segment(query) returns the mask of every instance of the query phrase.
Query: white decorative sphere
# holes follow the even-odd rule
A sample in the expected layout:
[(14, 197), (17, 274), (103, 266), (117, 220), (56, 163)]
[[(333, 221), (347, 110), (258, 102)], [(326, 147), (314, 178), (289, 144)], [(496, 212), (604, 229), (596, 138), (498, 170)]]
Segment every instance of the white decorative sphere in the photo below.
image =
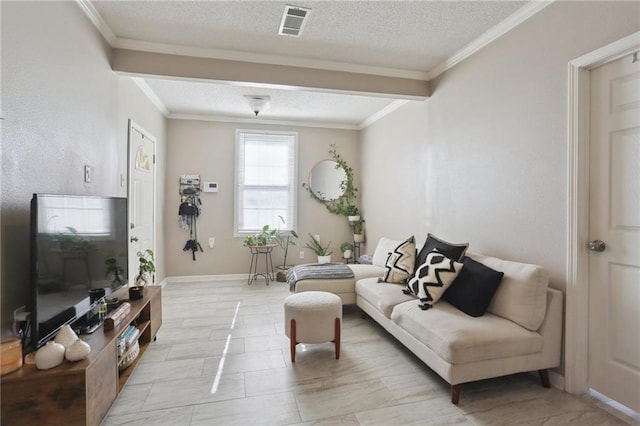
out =
[(65, 356), (66, 359), (71, 362), (79, 361), (86, 358), (89, 354), (91, 352), (91, 348), (89, 344), (78, 338), (71, 346), (66, 349)]
[(55, 342), (56, 341), (48, 341), (47, 344), (39, 349), (36, 354), (36, 365), (38, 369), (44, 370), (49, 369), (55, 367), (59, 365), (63, 362), (65, 354), (65, 349), (63, 345)]
[(65, 325), (61, 327), (55, 338), (55, 342), (63, 345), (66, 349), (70, 347), (73, 343), (79, 339), (77, 335), (69, 325)]

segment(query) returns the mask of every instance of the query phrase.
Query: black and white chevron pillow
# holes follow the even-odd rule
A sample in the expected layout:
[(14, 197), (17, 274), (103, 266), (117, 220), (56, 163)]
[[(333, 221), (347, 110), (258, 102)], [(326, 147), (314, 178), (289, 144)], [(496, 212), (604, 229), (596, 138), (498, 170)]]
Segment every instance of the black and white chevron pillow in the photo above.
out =
[(436, 249), (428, 254), (424, 263), (418, 267), (414, 276), (407, 284), (407, 288), (402, 291), (406, 294), (411, 294), (417, 296), (420, 300), (420, 308), (426, 310), (432, 307), (442, 296), (447, 289), (453, 282), (462, 268), (463, 264), (450, 259)]
[(414, 236), (412, 236), (393, 249), (388, 256), (385, 265), (385, 275), (378, 281), (390, 283), (406, 283), (407, 279), (413, 275), (416, 252), (415, 240)]

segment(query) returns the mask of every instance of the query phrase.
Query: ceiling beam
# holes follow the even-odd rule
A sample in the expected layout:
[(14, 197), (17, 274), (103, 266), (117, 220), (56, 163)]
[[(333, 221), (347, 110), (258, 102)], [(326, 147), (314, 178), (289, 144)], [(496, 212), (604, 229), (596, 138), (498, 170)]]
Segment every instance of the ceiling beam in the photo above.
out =
[(294, 89), (301, 88), (323, 92), (343, 93), (355, 95), (368, 95), (411, 100), (423, 100), (430, 96), (429, 81), (368, 74), (249, 62), (149, 52), (115, 48), (112, 55), (111, 66), (114, 71), (123, 74), (136, 76), (204, 80), (234, 84), (253, 84)]

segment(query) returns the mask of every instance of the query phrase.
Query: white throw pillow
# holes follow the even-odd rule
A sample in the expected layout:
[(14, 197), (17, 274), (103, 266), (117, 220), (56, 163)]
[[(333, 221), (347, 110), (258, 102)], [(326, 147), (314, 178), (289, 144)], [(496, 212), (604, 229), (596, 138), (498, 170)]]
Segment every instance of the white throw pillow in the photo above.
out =
[(410, 279), (404, 292), (407, 294), (412, 294), (416, 296), (420, 299), (420, 308), (426, 310), (430, 308), (439, 301), (443, 294), (455, 279), (464, 265), (451, 259), (450, 259), (435, 249), (428, 254), (424, 263), (417, 268), (414, 277)]

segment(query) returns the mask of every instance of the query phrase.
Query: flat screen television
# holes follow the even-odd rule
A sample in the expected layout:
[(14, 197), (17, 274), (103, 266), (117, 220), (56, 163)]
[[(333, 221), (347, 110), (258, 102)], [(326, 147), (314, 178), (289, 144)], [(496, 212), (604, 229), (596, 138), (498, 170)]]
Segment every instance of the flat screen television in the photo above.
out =
[(128, 283), (128, 235), (127, 198), (113, 197), (34, 194), (31, 203), (31, 220), (30, 237), (31, 251), (30, 268), (32, 296), (30, 339), (32, 346), (39, 347), (55, 336), (60, 327), (70, 323), (76, 330), (89, 332), (100, 323), (97, 308), (98, 300), (90, 300), (89, 291), (93, 289), (104, 289), (107, 297), (112, 292)]

